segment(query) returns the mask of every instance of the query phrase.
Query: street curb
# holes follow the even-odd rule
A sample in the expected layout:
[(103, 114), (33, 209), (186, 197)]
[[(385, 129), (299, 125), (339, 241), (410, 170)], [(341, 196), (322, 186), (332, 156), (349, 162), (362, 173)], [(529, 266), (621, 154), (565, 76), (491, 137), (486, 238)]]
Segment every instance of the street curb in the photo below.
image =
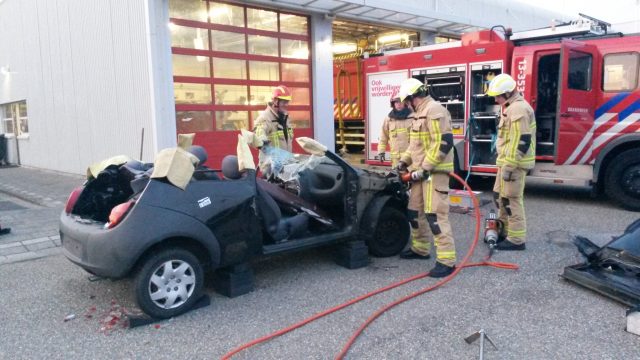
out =
[(2, 244), (0, 246), (0, 266), (3, 265), (27, 261), (61, 253), (61, 243), (59, 235), (52, 235), (54, 236), (42, 237), (28, 240), (18, 241)]
[(6, 186), (0, 186), (0, 192), (5, 194), (19, 199), (37, 206), (46, 207), (52, 207), (50, 203), (48, 205), (38, 197), (28, 195), (25, 190), (15, 189), (10, 188)]

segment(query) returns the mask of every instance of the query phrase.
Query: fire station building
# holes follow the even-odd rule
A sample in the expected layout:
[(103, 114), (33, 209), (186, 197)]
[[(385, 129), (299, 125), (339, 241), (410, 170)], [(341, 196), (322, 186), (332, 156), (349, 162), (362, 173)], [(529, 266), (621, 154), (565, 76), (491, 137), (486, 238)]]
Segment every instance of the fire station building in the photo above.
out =
[(291, 89), (293, 97), (289, 110), (296, 136), (311, 136), (333, 149), (336, 137), (335, 116), (334, 63), (348, 58), (373, 56), (385, 49), (395, 49), (459, 39), (462, 33), (486, 29), (499, 24), (517, 31), (548, 26), (561, 15), (514, 2), (457, 0), (414, 0), (392, 1), (368, 0), (263, 0), (241, 1), (185, 0), (57, 0), (0, 0), (0, 134), (4, 134), (9, 163), (73, 173), (83, 173), (89, 164), (120, 153), (151, 162), (157, 150), (176, 145), (176, 133), (196, 133), (195, 142), (208, 149), (211, 167), (218, 167), (222, 156), (234, 152), (239, 129), (253, 129), (253, 121), (269, 100), (273, 87), (283, 84)]

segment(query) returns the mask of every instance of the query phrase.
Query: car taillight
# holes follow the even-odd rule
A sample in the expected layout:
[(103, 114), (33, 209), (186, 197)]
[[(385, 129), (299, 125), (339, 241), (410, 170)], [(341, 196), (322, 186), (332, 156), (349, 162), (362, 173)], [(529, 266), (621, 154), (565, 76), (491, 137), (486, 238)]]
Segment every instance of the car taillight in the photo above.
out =
[(65, 207), (65, 211), (68, 215), (69, 214), (71, 213), (78, 199), (84, 188), (85, 187), (77, 187), (70, 194)]
[(126, 202), (118, 205), (111, 210), (109, 217), (109, 221), (106, 226), (106, 228), (110, 229), (114, 227), (121, 222), (135, 203), (132, 199)]

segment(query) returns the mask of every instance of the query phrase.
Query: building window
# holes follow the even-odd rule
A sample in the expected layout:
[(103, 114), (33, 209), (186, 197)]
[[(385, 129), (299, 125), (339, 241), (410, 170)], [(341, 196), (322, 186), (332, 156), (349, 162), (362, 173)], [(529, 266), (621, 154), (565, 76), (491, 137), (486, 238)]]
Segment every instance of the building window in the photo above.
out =
[(274, 10), (260, 9), (252, 6), (207, 0), (169, 0), (171, 41), (173, 58), (174, 96), (176, 104), (177, 126), (179, 132), (198, 131), (236, 131), (243, 128), (251, 129), (256, 116), (265, 108), (274, 87), (283, 84), (293, 90), (293, 100), (289, 107), (291, 121), (299, 128), (309, 128), (312, 124), (312, 104), (310, 70), (310, 37), (308, 17)]
[(587, 91), (591, 90), (592, 68), (592, 56), (591, 54), (570, 50), (569, 56), (568, 77), (568, 89), (581, 90)]
[(27, 105), (25, 100), (18, 102), (6, 104), (0, 106), (0, 113), (2, 120), (1, 129), (3, 133), (11, 135), (16, 135), (24, 138), (29, 136)]
[(636, 52), (629, 52), (627, 53), (623, 53), (609, 54), (604, 56), (603, 75), (603, 90), (613, 92), (634, 90), (638, 85), (640, 54)]

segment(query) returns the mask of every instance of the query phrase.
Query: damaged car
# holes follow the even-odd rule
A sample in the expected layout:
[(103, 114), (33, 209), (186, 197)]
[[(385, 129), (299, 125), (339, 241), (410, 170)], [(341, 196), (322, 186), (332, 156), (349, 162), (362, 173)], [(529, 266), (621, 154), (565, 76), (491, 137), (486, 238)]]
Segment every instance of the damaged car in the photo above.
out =
[(579, 264), (565, 267), (562, 277), (568, 280), (590, 289), (630, 306), (635, 306), (640, 303), (640, 219), (627, 227), (623, 234), (614, 238), (604, 246), (600, 247), (583, 237), (576, 237), (574, 241), (579, 250), (586, 258), (586, 262)]
[(225, 157), (219, 170), (203, 167), (207, 157), (202, 148), (194, 152), (198, 158), (183, 187), (177, 186), (178, 180), (167, 177), (153, 177), (159, 164), (144, 164), (134, 160), (108, 163), (93, 170), (94, 175), (81, 187), (73, 191), (60, 218), (60, 231), (64, 254), (70, 260), (92, 274), (113, 279), (134, 275), (135, 298), (141, 309), (153, 318), (168, 318), (188, 311), (202, 295), (204, 272), (248, 265), (253, 258), (342, 243), (361, 243), (374, 256), (384, 257), (397, 255), (408, 242), (410, 230), (406, 212), (408, 195), (397, 175), (376, 173), (356, 168), (318, 143), (310, 155), (296, 156), (282, 166), (281, 173), (288, 176), (272, 177), (268, 181), (258, 176), (255, 166), (247, 166), (246, 156), (239, 153), (245, 144), (238, 144), (239, 154)]

